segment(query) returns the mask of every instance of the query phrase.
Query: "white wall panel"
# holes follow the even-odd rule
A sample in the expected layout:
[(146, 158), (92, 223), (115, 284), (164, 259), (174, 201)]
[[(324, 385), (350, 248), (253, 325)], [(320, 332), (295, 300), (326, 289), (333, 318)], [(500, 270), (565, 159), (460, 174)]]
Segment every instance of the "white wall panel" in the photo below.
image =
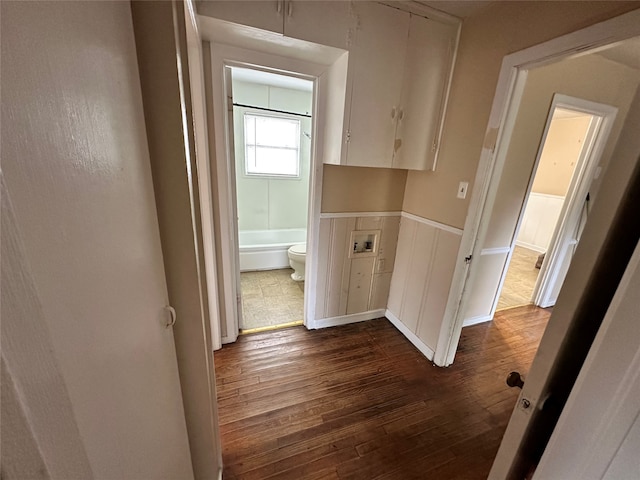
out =
[(349, 280), (347, 308), (346, 314), (360, 313), (368, 310), (370, 296), (372, 284), (373, 267), (375, 261), (375, 257), (365, 257), (363, 258), (353, 258), (351, 262)]
[(415, 334), (424, 297), (428, 288), (428, 284), (436, 241), (437, 230), (431, 226), (418, 223), (411, 251), (411, 258), (405, 280), (404, 291), (404, 300), (400, 314), (400, 318), (407, 327)]
[(403, 218), (401, 220), (398, 240), (397, 245), (397, 251), (390, 289), (390, 291), (387, 308), (400, 318), (404, 299), (404, 287), (410, 264), (412, 247), (418, 223), (409, 219)]
[(416, 335), (431, 348), (435, 349), (448, 298), (461, 239), (460, 235), (437, 229), (437, 236), (429, 270), (429, 279), (426, 287), (418, 325)]
[(435, 349), (448, 297), (460, 243), (461, 235), (445, 226), (440, 227), (432, 222), (427, 223), (413, 218), (404, 217), (401, 221), (395, 263), (388, 301), (388, 310), (423, 344), (418, 347), (427, 346), (431, 351)]
[(541, 252), (546, 252), (552, 236), (564, 202), (564, 197), (531, 192), (527, 203), (522, 222), (517, 238), (516, 244)]
[(392, 273), (382, 273), (373, 275), (373, 281), (372, 285), (371, 298), (368, 310), (386, 309), (389, 295)]
[[(316, 302), (316, 320), (338, 317), (386, 309), (395, 257), (400, 220), (399, 215), (389, 216), (384, 214), (353, 217), (336, 214), (336, 216), (321, 218), (318, 257), (319, 270), (317, 279)], [(355, 230), (380, 230), (378, 256), (356, 257), (349, 257), (351, 234)]]

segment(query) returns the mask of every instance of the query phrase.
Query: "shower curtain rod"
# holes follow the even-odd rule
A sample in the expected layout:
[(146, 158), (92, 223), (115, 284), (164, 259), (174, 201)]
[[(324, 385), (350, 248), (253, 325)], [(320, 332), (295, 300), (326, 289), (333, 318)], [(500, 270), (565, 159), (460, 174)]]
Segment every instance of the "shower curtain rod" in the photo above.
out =
[(237, 103), (233, 103), (233, 106), (248, 108), (276, 113), (288, 114), (289, 115), (304, 117), (308, 118), (312, 118), (312, 116), (308, 114), (304, 114), (274, 109), (243, 104)]

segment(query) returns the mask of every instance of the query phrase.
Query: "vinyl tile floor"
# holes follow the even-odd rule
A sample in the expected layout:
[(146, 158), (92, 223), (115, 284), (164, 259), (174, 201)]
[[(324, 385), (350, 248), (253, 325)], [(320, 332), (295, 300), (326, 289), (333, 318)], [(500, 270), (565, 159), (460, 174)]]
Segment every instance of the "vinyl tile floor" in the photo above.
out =
[(243, 318), (241, 325), (241, 330), (248, 330), (258, 328), (274, 326), (303, 320), (303, 302), (304, 282), (297, 282), (291, 279), (292, 269), (280, 269), (276, 270), (241, 272), (241, 286)]
[(522, 247), (516, 246), (511, 260), (498, 304), (497, 310), (531, 304), (532, 295), (538, 275), (540, 270), (535, 268), (535, 264), (539, 255), (538, 252)]

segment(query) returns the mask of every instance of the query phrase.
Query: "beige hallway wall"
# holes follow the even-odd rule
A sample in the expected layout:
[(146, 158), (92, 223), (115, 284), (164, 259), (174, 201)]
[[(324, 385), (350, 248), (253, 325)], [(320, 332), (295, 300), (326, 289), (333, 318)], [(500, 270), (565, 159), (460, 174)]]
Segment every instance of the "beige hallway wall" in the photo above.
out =
[[(564, 61), (531, 71), (523, 94), (519, 114), (514, 127), (497, 195), (484, 248), (491, 248), (508, 244), (513, 234), (513, 219), (518, 217), (543, 133), (548, 113), (554, 94), (558, 93), (613, 106), (618, 108), (618, 113), (602, 156), (600, 164), (606, 166), (609, 162), (636, 91), (640, 82), (640, 72), (608, 60), (596, 54)], [(595, 181), (591, 194), (595, 194), (598, 185)]]
[(467, 19), (463, 25), (439, 160), (436, 172), (409, 171), (402, 210), (462, 229), (466, 217), (471, 190), (464, 201), (456, 199), (457, 184), (462, 180), (469, 181), (472, 189), (502, 60), (506, 55), (596, 23), (640, 7), (640, 2), (495, 2), (477, 15)]

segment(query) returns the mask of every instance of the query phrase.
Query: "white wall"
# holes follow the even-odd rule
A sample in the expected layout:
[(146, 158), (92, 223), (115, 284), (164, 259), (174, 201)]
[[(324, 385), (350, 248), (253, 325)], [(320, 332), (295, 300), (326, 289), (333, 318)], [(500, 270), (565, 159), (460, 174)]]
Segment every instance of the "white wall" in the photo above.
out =
[[(311, 118), (297, 117), (301, 120), (300, 143), (300, 178), (281, 178), (246, 176), (245, 171), (245, 162), (243, 113), (252, 110), (234, 106), (234, 114), (236, 177), (238, 204), (238, 230), (263, 230), (297, 228), (306, 228), (307, 220), (310, 167), (310, 139), (302, 133), (311, 133)], [(297, 113), (312, 114), (312, 92), (244, 82), (233, 80), (233, 102)]]
[(412, 215), (403, 213), (397, 247), (397, 251), (388, 302), (388, 317), (429, 359), (433, 359), (455, 267), (456, 257), (460, 244), (462, 234), (461, 230), (434, 222)]
[[(315, 326), (329, 326), (334, 324), (326, 319), (358, 315), (367, 312), (378, 312), (372, 318), (380, 317), (386, 307), (392, 273), (394, 269), (397, 242), (400, 222), (399, 215), (396, 213), (365, 216), (337, 214), (323, 214), (320, 224), (318, 255), (318, 276), (316, 296), (315, 320), (321, 322)], [(379, 246), (376, 256), (350, 257), (352, 231), (376, 231), (380, 231)], [(361, 320), (366, 318), (354, 317)]]
[(542, 253), (546, 252), (561, 212), (565, 197), (563, 196), (550, 195), (531, 192), (528, 198), (519, 232), (517, 237), (516, 244), (535, 251)]

